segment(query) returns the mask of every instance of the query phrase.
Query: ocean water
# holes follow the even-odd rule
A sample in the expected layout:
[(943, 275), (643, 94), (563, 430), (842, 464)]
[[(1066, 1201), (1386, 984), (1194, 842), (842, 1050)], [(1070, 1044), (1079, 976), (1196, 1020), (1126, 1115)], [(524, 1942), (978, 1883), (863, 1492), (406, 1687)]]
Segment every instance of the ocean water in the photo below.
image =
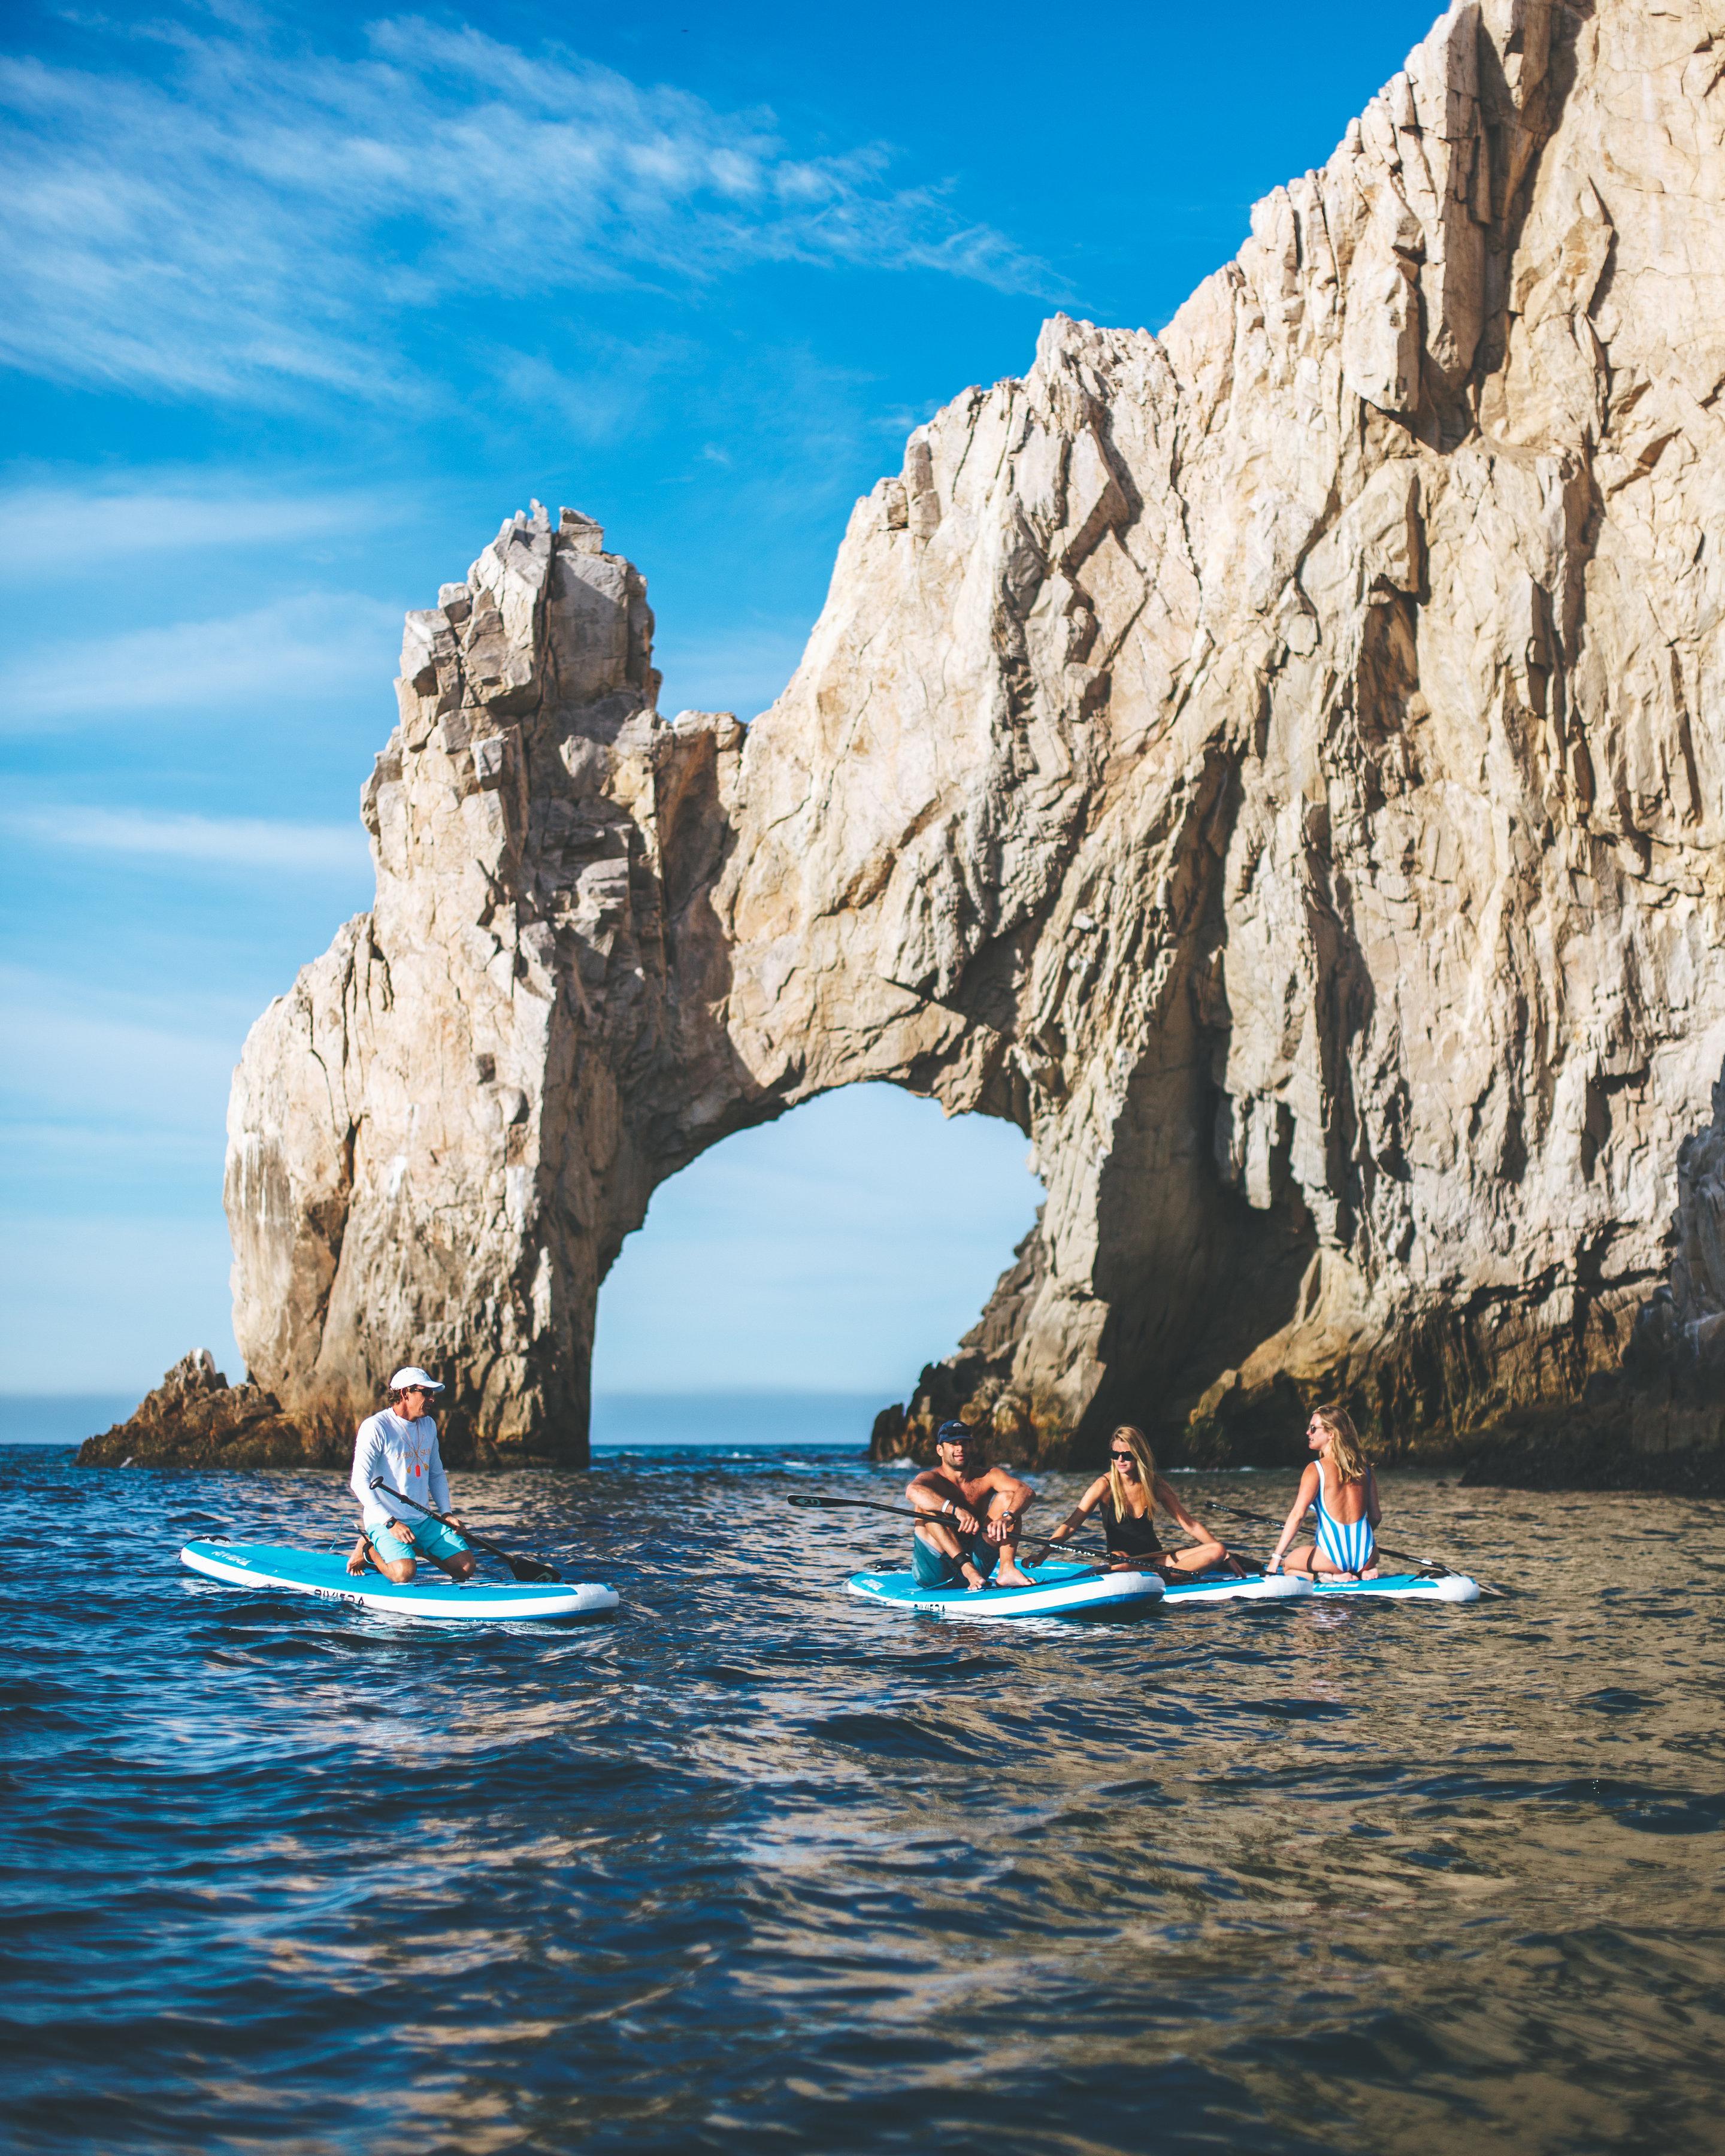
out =
[[(898, 1522), (793, 1512), (785, 1496), (819, 1487), (892, 1502), (903, 1477), (816, 1449), (613, 1452), (588, 1474), (472, 1479), (461, 1494), (470, 1517), (621, 1589), (621, 1615), (588, 1629), (454, 1632), (200, 1582), (175, 1560), (193, 1534), (327, 1543), (350, 1517), (333, 1476), (79, 1471), (61, 1450), (0, 1450), (8, 1650), (4, 1668), (5, 2145), (26, 2151), (624, 2151), (1333, 2152), (1717, 2150), (1725, 2036), (1725, 1559), (1716, 1507), (1667, 1501), (1497, 1494), (1386, 1476), (1394, 1540), (1463, 1559), (1512, 1594), (1462, 1609), (1313, 1604), (1194, 1609), (1105, 1625), (1014, 1629), (897, 1617), (839, 1592), (847, 1569), (903, 1550)], [(1290, 1477), (1183, 1477), (1189, 1502), (1277, 1507)]]

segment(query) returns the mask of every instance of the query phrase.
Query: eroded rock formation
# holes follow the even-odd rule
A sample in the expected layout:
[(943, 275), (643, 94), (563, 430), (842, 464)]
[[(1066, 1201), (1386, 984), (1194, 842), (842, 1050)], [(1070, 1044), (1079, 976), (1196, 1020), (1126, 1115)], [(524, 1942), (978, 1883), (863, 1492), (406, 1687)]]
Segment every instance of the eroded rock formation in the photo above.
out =
[(1026, 1129), (1048, 1190), (1042, 1224), (979, 1333), (978, 1370), (1081, 1439), (1124, 1412), (1199, 1458), (1257, 1450), (1312, 1392), (1345, 1392), (1384, 1443), (1451, 1442), (1513, 1410), (1570, 1399), (1615, 1363), (1665, 1262), (1674, 1175), (1725, 1046), (1720, 936), (1725, 467), (1725, 0), (1486, 0), (1453, 8), (1319, 170), (1260, 204), (1248, 244), (1157, 336), (1055, 319), (1027, 378), (968, 392), (911, 436), (901, 470), (857, 506), (803, 663), (765, 716), (658, 716), (642, 581), (580, 516), (516, 517), (433, 612), (408, 617), (398, 726), (365, 795), (378, 898), (254, 1029), (233, 1091), (228, 1180), (239, 1335), (254, 1373), (293, 1414), (352, 1413), (410, 1347), (453, 1378), (457, 1425), (480, 1450), (583, 1455), (595, 1291), (657, 1183), (728, 1133), (834, 1086), (884, 1078)]
[(275, 1396), (252, 1383), (230, 1385), (208, 1349), (190, 1353), (172, 1367), (126, 1422), (85, 1440), (77, 1456), (80, 1465), (249, 1467), (269, 1465), (336, 1466), (352, 1458), (352, 1432), (314, 1414), (287, 1417)]
[(1664, 1489), (1725, 1496), (1725, 1075), (1713, 1088), (1712, 1122), (1683, 1142), (1677, 1162), (1676, 1209), (1671, 1223), (1669, 1274), (1640, 1311), (1621, 1368), (1594, 1373), (1578, 1404), (1537, 1404), (1504, 1418), (1490, 1444), (1468, 1464), (1461, 1480), (1471, 1484), (1528, 1488)]

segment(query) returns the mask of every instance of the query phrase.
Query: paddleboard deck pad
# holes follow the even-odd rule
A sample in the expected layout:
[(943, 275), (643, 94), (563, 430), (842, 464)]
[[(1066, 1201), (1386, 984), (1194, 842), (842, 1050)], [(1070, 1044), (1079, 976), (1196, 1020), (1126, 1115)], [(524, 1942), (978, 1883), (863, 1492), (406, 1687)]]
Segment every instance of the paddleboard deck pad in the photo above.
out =
[(991, 1620), (1032, 1617), (1110, 1615), (1161, 1601), (1165, 1584), (1155, 1573), (1098, 1571), (1087, 1566), (1056, 1563), (1025, 1567), (1033, 1586), (968, 1589), (963, 1587), (932, 1588), (920, 1584), (911, 1572), (858, 1573), (847, 1580), (848, 1591), (886, 1607), (912, 1614)]
[(462, 1585), (432, 1567), (422, 1567), (413, 1582), (398, 1585), (372, 1569), (357, 1577), (347, 1573), (345, 1555), (290, 1548), (194, 1540), (181, 1550), (181, 1561), (192, 1570), (227, 1585), (254, 1589), (279, 1589), (415, 1619), (447, 1622), (519, 1621), (598, 1616), (617, 1609), (619, 1599), (613, 1589), (596, 1584), (495, 1584), (475, 1580)]
[(1318, 1597), (1358, 1597), (1453, 1604), (1469, 1604), (1480, 1599), (1481, 1588), (1472, 1578), (1457, 1573), (1434, 1575), (1403, 1573), (1353, 1580), (1317, 1580), (1311, 1590)]

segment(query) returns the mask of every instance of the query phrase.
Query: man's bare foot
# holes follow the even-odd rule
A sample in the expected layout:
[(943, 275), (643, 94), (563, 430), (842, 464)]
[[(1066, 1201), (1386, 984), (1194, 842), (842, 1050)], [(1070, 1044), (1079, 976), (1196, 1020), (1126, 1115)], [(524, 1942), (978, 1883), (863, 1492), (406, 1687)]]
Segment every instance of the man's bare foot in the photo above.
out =
[(997, 1570), (996, 1584), (1011, 1587), (1034, 1585), (1028, 1574), (1015, 1563), (1010, 1566), (1003, 1565)]
[(989, 1583), (972, 1564), (967, 1563), (963, 1568), (963, 1574), (968, 1592), (975, 1592), (985, 1589)]
[(362, 1575), (367, 1567), (368, 1548), (366, 1537), (360, 1536), (347, 1562), (347, 1571), (350, 1575), (357, 1577)]

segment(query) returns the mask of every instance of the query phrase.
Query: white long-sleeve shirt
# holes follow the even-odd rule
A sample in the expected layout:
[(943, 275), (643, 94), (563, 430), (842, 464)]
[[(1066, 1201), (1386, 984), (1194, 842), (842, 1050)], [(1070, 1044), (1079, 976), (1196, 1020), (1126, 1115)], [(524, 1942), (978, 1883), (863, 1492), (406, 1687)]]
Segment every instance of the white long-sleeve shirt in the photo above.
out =
[(447, 1513), (451, 1508), (449, 1489), (439, 1453), (436, 1423), (429, 1414), (411, 1422), (387, 1409), (363, 1420), (357, 1431), (351, 1486), (359, 1502), (367, 1529), (384, 1529), (392, 1518), (403, 1517), (403, 1525), (413, 1525), (423, 1517), (408, 1507), (392, 1508), (391, 1501), (370, 1487), (372, 1477), (379, 1477), (399, 1492)]

